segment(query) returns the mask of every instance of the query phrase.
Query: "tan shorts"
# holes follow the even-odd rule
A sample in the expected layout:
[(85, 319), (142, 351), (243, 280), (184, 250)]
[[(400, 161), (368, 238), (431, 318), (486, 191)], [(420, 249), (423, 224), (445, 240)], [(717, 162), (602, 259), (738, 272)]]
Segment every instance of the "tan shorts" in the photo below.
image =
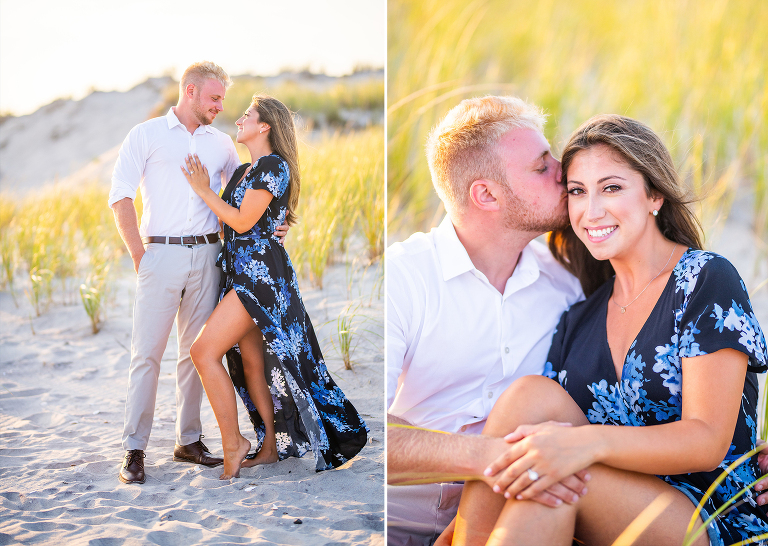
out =
[(430, 546), (456, 515), (458, 509), (463, 483), (443, 483), (402, 486), (387, 486), (387, 546)]

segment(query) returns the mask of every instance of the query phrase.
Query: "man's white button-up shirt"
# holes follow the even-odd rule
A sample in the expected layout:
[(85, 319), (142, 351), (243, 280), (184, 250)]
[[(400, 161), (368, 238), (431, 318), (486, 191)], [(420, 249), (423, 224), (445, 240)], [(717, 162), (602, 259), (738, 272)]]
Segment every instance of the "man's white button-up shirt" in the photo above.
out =
[(112, 185), (109, 197), (109, 206), (126, 197), (134, 200), (138, 188), (141, 192), (143, 211), (139, 232), (143, 236), (176, 236), (201, 235), (218, 232), (219, 228), (216, 216), (206, 204), (195, 194), (181, 170), (187, 155), (196, 153), (208, 170), (211, 188), (218, 194), (222, 183), (222, 172), (227, 182), (240, 163), (233, 142), (228, 135), (208, 125), (200, 125), (192, 134), (180, 123), (172, 107), (166, 116), (151, 119), (134, 127), (123, 142), (112, 176)]
[(561, 315), (569, 306), (584, 298), (579, 282), (558, 263), (544, 245), (535, 240), (526, 246), (502, 295), (472, 263), (448, 217), (428, 234), (417, 233), (404, 242), (392, 245), (387, 251), (387, 395), (389, 412), (420, 426), (450, 432), (480, 433), (491, 409), (503, 391), (516, 379), (525, 375), (542, 373), (554, 330)]

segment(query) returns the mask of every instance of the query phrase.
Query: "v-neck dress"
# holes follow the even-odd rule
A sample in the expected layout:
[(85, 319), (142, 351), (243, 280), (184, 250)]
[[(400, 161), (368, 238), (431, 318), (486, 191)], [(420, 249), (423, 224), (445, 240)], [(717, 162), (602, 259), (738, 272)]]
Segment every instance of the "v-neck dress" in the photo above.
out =
[[(624, 362), (621, 381), (617, 376), (607, 339), (606, 315), (615, 279), (608, 281), (586, 300), (576, 304), (562, 316), (555, 332), (544, 374), (558, 381), (580, 407), (592, 424), (631, 426), (647, 426), (673, 422), (681, 419), (682, 359), (709, 354), (725, 348), (734, 349), (748, 355), (749, 360), (738, 419), (731, 446), (723, 462), (714, 471), (658, 476), (682, 492), (697, 506), (708, 488), (729, 465), (755, 447), (758, 399), (757, 373), (766, 372), (766, 341), (754, 313), (744, 284), (734, 267), (725, 258), (710, 252), (688, 249), (678, 262), (652, 312), (628, 351)], [(756, 505), (757, 493), (749, 489), (740, 501), (722, 512), (707, 529), (712, 546), (729, 545), (768, 532), (768, 519), (763, 508)], [(705, 521), (719, 508), (760, 476), (756, 456), (752, 456), (729, 473), (703, 506), (701, 519)]]
[(289, 170), (287, 162), (275, 153), (260, 158), (241, 182), (241, 177), (250, 164), (244, 164), (236, 170), (222, 195), (222, 200), (239, 209), (248, 188), (269, 190), (273, 197), (264, 214), (252, 228), (242, 234), (224, 224), (224, 243), (218, 264), (223, 268), (223, 285), (220, 298), (234, 288), (243, 305), (263, 334), (265, 342), (265, 373), (274, 406), (274, 416), (260, 416), (248, 393), (240, 351), (237, 345), (226, 353), (229, 373), (235, 388), (246, 408), (257, 435), (258, 449), (262, 446), (265, 433), (263, 419), (274, 419), (279, 458), (300, 457), (310, 450), (315, 454), (316, 471), (338, 467), (356, 455), (366, 445), (368, 428), (356, 410), (329, 375), (312, 324), (301, 299), (296, 275), (288, 254), (273, 233), (286, 217), (289, 197)]

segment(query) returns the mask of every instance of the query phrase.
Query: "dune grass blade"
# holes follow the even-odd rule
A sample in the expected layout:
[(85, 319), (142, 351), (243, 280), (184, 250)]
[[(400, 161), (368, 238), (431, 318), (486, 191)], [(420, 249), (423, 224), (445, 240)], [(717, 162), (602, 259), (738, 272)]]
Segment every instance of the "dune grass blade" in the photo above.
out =
[(52, 270), (41, 268), (35, 266), (29, 271), (30, 287), (26, 292), (27, 296), (35, 311), (37, 317), (40, 317), (44, 308), (45, 300), (50, 297), (53, 274)]
[(612, 546), (628, 546), (632, 545), (653, 521), (671, 504), (674, 499), (673, 495), (667, 493), (658, 496), (644, 509), (638, 515), (621, 533), (612, 544)]
[(731, 546), (744, 546), (748, 544), (752, 544), (765, 539), (768, 539), (768, 533), (764, 533), (755, 537), (730, 545)]
[(700, 519), (700, 515), (704, 504), (711, 496), (717, 487), (725, 478), (730, 473), (741, 464), (754, 455), (765, 449), (768, 444), (763, 444), (753, 449), (740, 457), (726, 468), (710, 486), (706, 491), (704, 496), (697, 506), (688, 525), (684, 539), (683, 546), (689, 546), (704, 532), (711, 521), (737, 500), (765, 476), (759, 478), (736, 494), (719, 508), (694, 532), (693, 530), (696, 522)]
[(110, 268), (109, 261), (94, 266), (93, 271), (87, 278), (85, 282), (80, 285), (80, 294), (84, 309), (90, 320), (93, 334), (97, 334), (100, 330), (104, 316), (104, 308), (108, 295), (108, 285), (107, 281)]

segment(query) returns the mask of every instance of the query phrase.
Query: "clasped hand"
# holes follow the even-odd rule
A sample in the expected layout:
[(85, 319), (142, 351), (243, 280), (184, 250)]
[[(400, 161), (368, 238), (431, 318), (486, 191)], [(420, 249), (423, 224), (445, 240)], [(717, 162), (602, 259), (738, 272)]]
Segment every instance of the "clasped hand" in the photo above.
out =
[(579, 498), (573, 494), (586, 494), (585, 482), (591, 479), (586, 469), (594, 462), (580, 438), (578, 428), (572, 428), (569, 423), (548, 422), (540, 424), (519, 426), (513, 433), (506, 436), (504, 440), (513, 445), (491, 463), (485, 471), (486, 481), (496, 493), (503, 493), (507, 499), (515, 498), (519, 500), (536, 500), (540, 502), (541, 495), (549, 494), (567, 501), (569, 495), (573, 498), (568, 502), (574, 502)]

